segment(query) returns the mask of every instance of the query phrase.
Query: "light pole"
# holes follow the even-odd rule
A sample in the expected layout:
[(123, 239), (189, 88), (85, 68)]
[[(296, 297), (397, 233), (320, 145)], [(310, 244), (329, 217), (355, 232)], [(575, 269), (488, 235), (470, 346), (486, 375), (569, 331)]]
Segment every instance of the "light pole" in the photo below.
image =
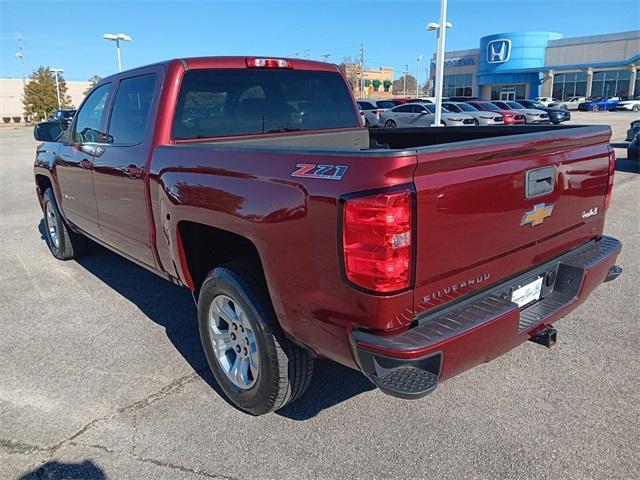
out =
[(403, 96), (407, 97), (406, 96), (406, 84), (407, 76), (409, 71), (408, 66), (408, 64), (405, 64), (404, 80), (403, 87)]
[(114, 34), (107, 33), (103, 35), (103, 38), (107, 40), (116, 42), (117, 54), (118, 67), (118, 71), (121, 72), (122, 70), (121, 58), (120, 49), (120, 41), (130, 41), (133, 39), (124, 33)]
[(419, 54), (417, 58), (417, 63), (416, 82), (416, 97), (419, 98), (420, 96), (419, 89), (420, 69), (420, 63), (423, 56), (422, 54)]
[(443, 73), (444, 65), (445, 43), (446, 29), (452, 27), (452, 24), (446, 20), (447, 0), (441, 0), (441, 4), (440, 23), (431, 22), (425, 27), (429, 31), (437, 30), (438, 38), (436, 61), (436, 69), (435, 92), (436, 101), (435, 112), (435, 120), (432, 126), (439, 127), (441, 126), (442, 92), (443, 88)]
[(59, 86), (59, 82), (58, 75), (59, 73), (63, 73), (63, 69), (57, 68), (52, 68), (51, 71), (55, 74), (56, 90), (58, 109), (61, 109), (61, 104)]

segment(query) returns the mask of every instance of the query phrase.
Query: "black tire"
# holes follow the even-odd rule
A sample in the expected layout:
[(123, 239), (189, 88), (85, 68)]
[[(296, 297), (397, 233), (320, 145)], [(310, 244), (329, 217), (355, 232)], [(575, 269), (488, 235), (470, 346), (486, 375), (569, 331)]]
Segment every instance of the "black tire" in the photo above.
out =
[(80, 257), (87, 251), (88, 239), (82, 235), (72, 231), (65, 222), (60, 212), (52, 189), (48, 187), (43, 196), (43, 208), (46, 239), (47, 244), (52, 254), (57, 258), (61, 260), (68, 260)]
[(397, 126), (396, 122), (393, 120), (390, 119), (386, 121), (384, 125), (386, 129), (387, 128), (396, 128)]
[[(287, 339), (280, 327), (269, 297), (267, 287), (258, 267), (253, 262), (235, 261), (214, 269), (207, 275), (200, 291), (198, 302), (198, 318), (201, 340), (208, 363), (219, 385), (230, 401), (240, 409), (255, 415), (261, 415), (275, 411), (296, 400), (305, 392), (309, 385), (313, 374), (314, 361), (310, 354)], [(247, 389), (241, 389), (232, 382), (223, 370), (215, 355), (210, 337), (209, 312), (212, 303), (220, 294), (232, 299), (244, 311), (246, 320), (255, 334), (259, 363), (258, 375), (253, 386)]]
[(593, 105), (592, 110), (597, 112), (598, 111), (600, 110), (600, 107), (597, 105)]
[(370, 123), (367, 118), (366, 120), (365, 118), (365, 126), (366, 128), (370, 128)]
[(635, 104), (632, 108), (633, 111), (636, 112), (640, 112), (640, 104)]

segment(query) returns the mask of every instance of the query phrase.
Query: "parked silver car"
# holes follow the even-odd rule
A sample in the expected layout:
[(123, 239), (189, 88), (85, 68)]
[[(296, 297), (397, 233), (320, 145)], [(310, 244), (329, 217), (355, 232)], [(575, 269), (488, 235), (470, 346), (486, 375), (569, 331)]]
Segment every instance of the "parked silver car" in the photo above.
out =
[[(435, 105), (431, 104), (417, 103), (410, 103), (401, 105), (389, 110), (385, 110), (381, 115), (381, 122), (383, 126), (387, 128), (406, 127), (425, 127), (433, 125), (435, 118)], [(450, 112), (443, 108), (441, 115), (442, 123), (446, 126), (471, 126), (475, 125), (474, 117), (464, 114)]]
[(549, 108), (562, 108), (566, 110), (577, 110), (580, 103), (587, 101), (587, 97), (575, 96), (561, 101), (555, 102), (548, 104)]
[(491, 102), (506, 110), (516, 110), (524, 115), (526, 124), (546, 124), (550, 123), (549, 113), (536, 109), (531, 109), (527, 108), (515, 101), (493, 101)]
[(504, 125), (504, 118), (500, 115), (496, 113), (485, 111), (481, 111), (469, 104), (464, 102), (447, 102), (442, 102), (442, 106), (449, 111), (453, 113), (460, 113), (471, 116), (475, 119), (477, 125)]

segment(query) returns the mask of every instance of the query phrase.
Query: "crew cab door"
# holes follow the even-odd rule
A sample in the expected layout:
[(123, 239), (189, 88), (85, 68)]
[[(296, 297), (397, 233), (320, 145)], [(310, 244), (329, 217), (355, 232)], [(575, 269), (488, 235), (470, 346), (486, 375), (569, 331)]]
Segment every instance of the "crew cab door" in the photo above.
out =
[(99, 223), (102, 237), (106, 243), (125, 254), (149, 266), (155, 266), (150, 237), (150, 222), (147, 197), (146, 165), (151, 143), (151, 120), (155, 109), (160, 76), (157, 68), (135, 71), (130, 77), (121, 77), (114, 85), (114, 97), (107, 125), (108, 137), (103, 153), (94, 160), (94, 181)]
[(95, 237), (101, 237), (98, 225), (96, 201), (93, 180), (93, 166), (96, 158), (103, 150), (103, 145), (106, 140), (105, 127), (106, 108), (109, 101), (112, 84), (108, 83), (98, 87), (91, 92), (78, 111), (70, 129), (65, 135), (65, 141), (59, 149), (55, 168), (61, 195), (58, 200), (65, 218), (83, 231)]

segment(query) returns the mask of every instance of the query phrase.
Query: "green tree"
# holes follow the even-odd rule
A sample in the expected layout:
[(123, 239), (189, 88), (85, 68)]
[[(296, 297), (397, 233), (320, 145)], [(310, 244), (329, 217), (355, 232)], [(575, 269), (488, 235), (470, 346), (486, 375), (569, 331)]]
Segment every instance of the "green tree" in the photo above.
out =
[(103, 78), (98, 75), (92, 75), (88, 80), (91, 84), (83, 91), (83, 95), (87, 95), (95, 85), (101, 81), (102, 79)]
[[(22, 101), (24, 106), (24, 110), (25, 116), (32, 117), (36, 119), (42, 119), (46, 118), (58, 108), (56, 89), (56, 83), (54, 74), (49, 67), (40, 66), (31, 74), (24, 88)], [(72, 108), (71, 99), (68, 95), (66, 83), (62, 75), (58, 72), (58, 78), (61, 108)]]

